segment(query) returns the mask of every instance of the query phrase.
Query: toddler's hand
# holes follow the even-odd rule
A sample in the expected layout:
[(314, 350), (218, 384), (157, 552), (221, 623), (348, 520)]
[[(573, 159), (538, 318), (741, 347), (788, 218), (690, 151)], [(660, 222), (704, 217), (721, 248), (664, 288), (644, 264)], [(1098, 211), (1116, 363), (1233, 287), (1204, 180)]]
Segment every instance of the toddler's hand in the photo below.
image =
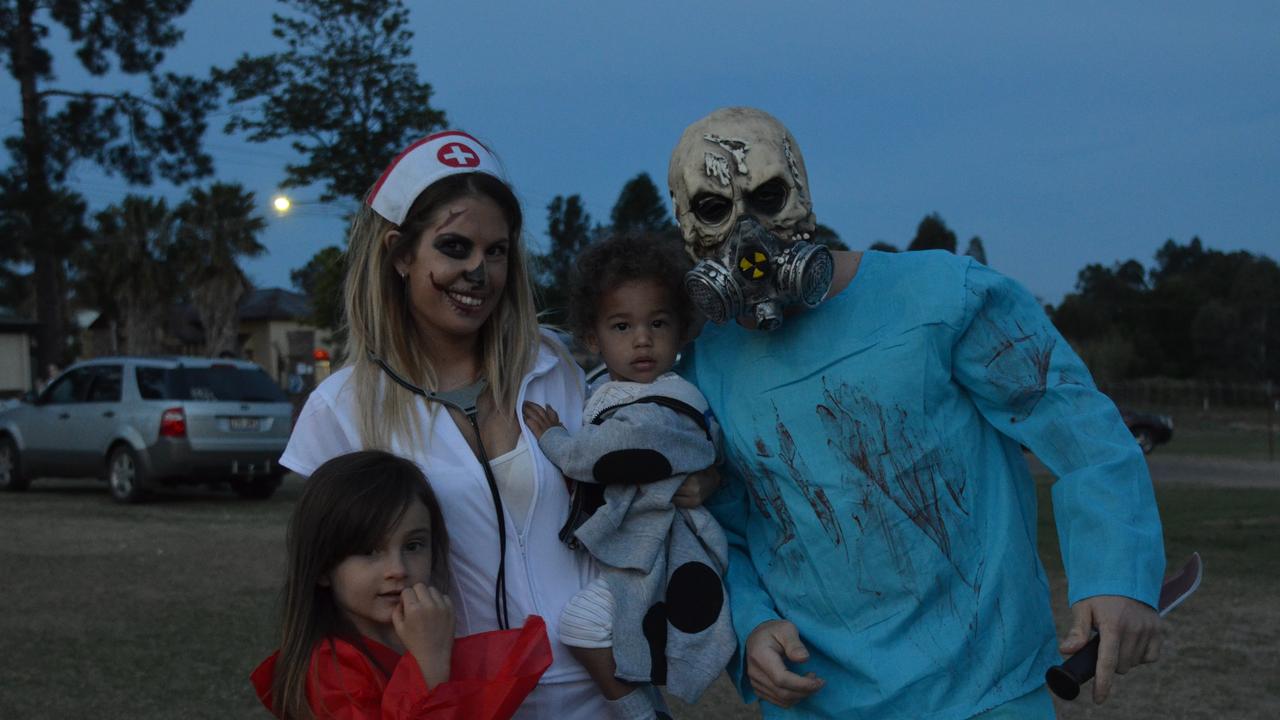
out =
[(714, 465), (703, 470), (690, 473), (685, 480), (677, 490), (672, 499), (673, 504), (677, 507), (688, 509), (699, 507), (718, 489), (721, 483), (719, 472)]
[(547, 430), (553, 427), (562, 425), (557, 413), (553, 408), (536, 404), (531, 402), (525, 402), (523, 406), (523, 416), (526, 423), (534, 434), (539, 440)]
[(401, 592), (401, 602), (393, 611), (392, 620), (395, 631), (407, 650), (413, 655), (421, 670), (429, 689), (449, 679), (454, 627), (454, 613), (450, 597), (438, 590), (420, 582)]

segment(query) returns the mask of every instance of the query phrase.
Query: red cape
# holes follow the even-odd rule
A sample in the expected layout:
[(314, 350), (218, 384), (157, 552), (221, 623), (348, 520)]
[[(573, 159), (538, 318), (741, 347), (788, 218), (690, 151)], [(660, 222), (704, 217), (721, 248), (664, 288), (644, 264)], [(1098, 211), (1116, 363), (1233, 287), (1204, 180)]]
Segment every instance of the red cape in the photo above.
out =
[[(532, 614), (521, 629), (493, 631), (454, 639), (449, 680), (428, 691), (416, 660), (365, 637), (364, 642), (382, 667), (394, 668), (389, 678), (356, 646), (340, 638), (326, 638), (312, 651), (307, 686), (307, 699), (318, 720), (503, 720), (511, 717), (553, 660), (544, 620)], [(263, 661), (250, 676), (262, 704), (273, 711), (270, 693), (278, 652)]]

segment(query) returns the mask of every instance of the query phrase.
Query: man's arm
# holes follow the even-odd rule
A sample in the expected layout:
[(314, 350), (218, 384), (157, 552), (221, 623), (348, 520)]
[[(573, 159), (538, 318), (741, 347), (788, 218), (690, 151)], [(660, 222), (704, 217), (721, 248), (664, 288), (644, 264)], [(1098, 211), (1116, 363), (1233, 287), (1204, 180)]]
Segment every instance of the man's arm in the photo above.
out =
[(802, 676), (788, 670), (786, 661), (803, 662), (809, 656), (793, 623), (781, 619), (753, 563), (746, 540), (746, 528), (750, 504), (744, 481), (726, 464), (723, 469), (724, 485), (704, 504), (721, 526), (728, 542), (729, 558), (728, 571), (724, 579), (729, 595), (732, 621), (739, 643), (727, 668), (745, 703), (761, 699), (783, 707), (789, 706), (820, 690), (824, 682), (813, 674)]
[(1034, 298), (1016, 283), (974, 262), (967, 271), (965, 310), (952, 360), (954, 376), (968, 391), (987, 422), (1032, 450), (1058, 478), (1053, 487), (1053, 504), (1073, 614), (1072, 629), (1059, 649), (1072, 653), (1089, 639), (1089, 628), (1098, 629), (1102, 637), (1094, 699), (1101, 703), (1109, 692), (1112, 674), (1155, 659), (1159, 651), (1159, 622), (1154, 610), (1165, 562), (1161, 528), (1146, 462), (1111, 400), (1096, 389), (1084, 365), (1052, 325)]

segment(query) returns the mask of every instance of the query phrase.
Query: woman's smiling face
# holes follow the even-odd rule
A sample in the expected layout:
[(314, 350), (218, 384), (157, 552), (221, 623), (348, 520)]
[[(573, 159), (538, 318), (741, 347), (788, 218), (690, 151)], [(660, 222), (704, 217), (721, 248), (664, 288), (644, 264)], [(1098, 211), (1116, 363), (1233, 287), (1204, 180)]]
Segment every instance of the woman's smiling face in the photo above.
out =
[(487, 196), (469, 195), (443, 203), (427, 221), (425, 228), (413, 244), (413, 251), (394, 265), (405, 280), (411, 314), (418, 329), (425, 338), (474, 339), (498, 305), (507, 281), (510, 245), (509, 226), (499, 205)]

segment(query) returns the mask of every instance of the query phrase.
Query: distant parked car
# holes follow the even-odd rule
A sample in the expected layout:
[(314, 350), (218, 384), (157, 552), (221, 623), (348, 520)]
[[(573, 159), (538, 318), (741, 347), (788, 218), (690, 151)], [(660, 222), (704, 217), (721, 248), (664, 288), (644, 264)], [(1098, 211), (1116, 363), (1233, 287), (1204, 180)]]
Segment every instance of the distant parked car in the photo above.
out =
[(156, 487), (184, 484), (228, 482), (235, 492), (245, 498), (268, 498), (279, 485), (285, 469), (277, 464), (291, 431), (292, 404), (260, 366), (244, 361), (189, 357), (107, 357), (74, 364), (28, 402), (0, 411), (0, 489), (21, 491), (35, 478), (95, 476), (105, 480), (115, 500), (135, 503)]
[(1121, 407), (1122, 418), (1145, 454), (1149, 454), (1157, 445), (1165, 443), (1171, 439), (1173, 430), (1173, 420), (1170, 416), (1137, 412)]

